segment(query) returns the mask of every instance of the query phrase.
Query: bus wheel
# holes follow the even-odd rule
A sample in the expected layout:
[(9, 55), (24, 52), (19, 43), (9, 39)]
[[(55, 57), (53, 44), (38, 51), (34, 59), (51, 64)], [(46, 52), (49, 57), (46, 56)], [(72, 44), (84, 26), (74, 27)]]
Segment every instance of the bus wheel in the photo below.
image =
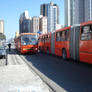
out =
[(65, 49), (63, 49), (62, 52), (62, 57), (65, 61), (67, 58), (67, 54)]

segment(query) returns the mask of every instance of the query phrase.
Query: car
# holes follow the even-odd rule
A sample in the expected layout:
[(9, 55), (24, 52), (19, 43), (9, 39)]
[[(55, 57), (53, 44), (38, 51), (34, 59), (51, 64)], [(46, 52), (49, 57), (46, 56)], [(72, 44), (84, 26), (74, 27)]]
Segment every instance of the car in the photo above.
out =
[(4, 57), (2, 58), (6, 59), (7, 53), (6, 55), (6, 50), (5, 46), (1, 45), (0, 48), (0, 57)]

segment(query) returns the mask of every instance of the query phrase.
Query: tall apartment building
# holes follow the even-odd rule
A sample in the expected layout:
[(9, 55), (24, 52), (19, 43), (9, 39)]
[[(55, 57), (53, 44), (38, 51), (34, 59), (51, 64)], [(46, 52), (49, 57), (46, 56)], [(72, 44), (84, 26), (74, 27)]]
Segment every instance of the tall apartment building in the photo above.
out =
[(92, 0), (85, 0), (85, 21), (89, 21), (92, 20)]
[(39, 30), (39, 17), (34, 16), (33, 18), (32, 16), (32, 31), (33, 33), (37, 33)]
[(56, 24), (59, 24), (59, 9), (58, 5), (53, 3), (53, 2), (48, 3), (50, 4), (42, 4), (40, 7), (40, 14), (44, 16), (47, 16), (47, 21), (48, 19), (47, 24), (47, 28), (48, 32), (54, 32), (52, 31), (56, 30)]
[(85, 5), (85, 0), (73, 0), (73, 24), (77, 24), (81, 23), (85, 21), (85, 13), (84, 8), (85, 10), (85, 6), (84, 3)]
[(28, 11), (26, 11), (20, 15), (19, 24), (19, 33), (30, 33), (32, 31), (31, 28), (32, 30), (31, 25), (31, 18), (29, 16)]
[(68, 26), (72, 25), (72, 19), (73, 13), (72, 15), (73, 7), (73, 3), (70, 2), (70, 0), (65, 0), (65, 25), (67, 26), (68, 24)]
[(65, 0), (65, 25), (68, 26), (81, 23), (83, 22), (92, 20), (92, 0)]
[(42, 34), (48, 33), (47, 32), (47, 16), (41, 16), (39, 22), (39, 29)]
[(4, 20), (0, 20), (0, 33), (4, 34)]
[(19, 35), (19, 31), (15, 32), (15, 37), (16, 39)]
[(68, 26), (75, 24), (78, 24), (85, 21), (85, 15), (84, 12), (85, 14), (84, 10), (85, 6), (84, 7), (85, 1), (86, 0), (65, 0), (65, 25)]

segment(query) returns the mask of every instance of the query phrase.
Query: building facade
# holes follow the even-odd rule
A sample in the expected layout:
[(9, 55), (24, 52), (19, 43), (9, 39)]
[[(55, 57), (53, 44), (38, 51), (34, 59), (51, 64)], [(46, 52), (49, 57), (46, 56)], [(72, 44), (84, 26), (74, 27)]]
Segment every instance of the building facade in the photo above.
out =
[(85, 21), (85, 10), (84, 12), (85, 4), (85, 0), (65, 0), (65, 26), (70, 26), (71, 25), (78, 24)]
[(65, 26), (68, 26), (76, 24), (80, 24), (80, 23), (92, 20), (92, 0), (65, 0)]
[(35, 16), (33, 17), (32, 18), (32, 31), (33, 33), (37, 33), (39, 30), (39, 17)]
[(72, 4), (71, 0), (65, 0), (65, 26), (69, 26), (72, 25), (72, 19), (73, 13), (72, 15), (73, 7), (73, 2)]
[(4, 20), (0, 20), (0, 33), (4, 34)]
[(63, 28), (64, 26), (60, 24), (57, 24), (56, 26), (56, 30)]
[(85, 0), (85, 21), (89, 21), (92, 20), (92, 0)]
[(85, 0), (73, 0), (73, 24), (79, 24), (85, 21), (85, 13), (84, 8), (85, 10), (85, 6), (84, 3), (85, 5)]
[(48, 19), (47, 24), (47, 28), (48, 32), (54, 32), (52, 31), (56, 30), (56, 24), (59, 24), (59, 9), (58, 5), (53, 3), (53, 2), (48, 3), (50, 4), (43, 4), (39, 7), (41, 7), (40, 11), (41, 15), (46, 16), (47, 16), (47, 21)]
[(45, 16), (41, 16), (39, 22), (39, 29), (42, 34), (48, 33), (47, 32), (47, 17)]
[(19, 31), (15, 32), (15, 37), (16, 39), (19, 35)]
[(30, 17), (29, 16), (28, 11), (25, 11), (25, 12), (21, 14), (19, 21), (19, 31), (20, 29), (19, 33), (29, 33), (33, 31), (30, 29), (32, 29), (31, 26), (31, 22), (32, 22)]

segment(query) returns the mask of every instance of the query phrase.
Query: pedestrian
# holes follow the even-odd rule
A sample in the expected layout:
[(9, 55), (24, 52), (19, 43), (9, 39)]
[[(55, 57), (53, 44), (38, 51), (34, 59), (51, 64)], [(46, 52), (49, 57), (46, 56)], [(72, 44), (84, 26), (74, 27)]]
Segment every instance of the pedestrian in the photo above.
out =
[(11, 50), (11, 43), (8, 44), (9, 49), (9, 53)]

